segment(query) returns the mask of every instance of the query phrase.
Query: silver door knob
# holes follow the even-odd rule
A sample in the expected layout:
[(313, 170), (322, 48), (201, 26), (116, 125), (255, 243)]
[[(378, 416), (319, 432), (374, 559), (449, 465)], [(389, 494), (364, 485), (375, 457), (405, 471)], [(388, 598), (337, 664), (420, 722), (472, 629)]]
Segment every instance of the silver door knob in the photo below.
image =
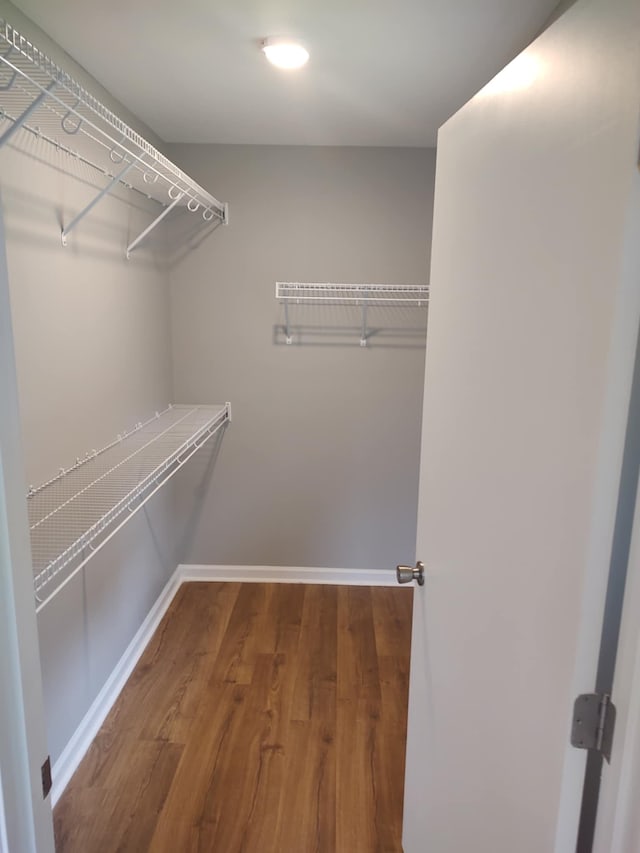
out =
[(408, 566), (398, 565), (396, 569), (397, 581), (400, 584), (405, 584), (415, 580), (421, 586), (425, 584), (424, 573), (424, 564), (419, 560), (414, 568)]

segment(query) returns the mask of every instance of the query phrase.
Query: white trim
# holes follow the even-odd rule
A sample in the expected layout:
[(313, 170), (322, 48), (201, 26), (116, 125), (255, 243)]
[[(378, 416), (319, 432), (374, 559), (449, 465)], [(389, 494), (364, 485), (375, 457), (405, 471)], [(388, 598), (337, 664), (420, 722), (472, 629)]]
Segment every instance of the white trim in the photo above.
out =
[(397, 584), (395, 570), (329, 568), (315, 567), (247, 566), (217, 565), (202, 565), (180, 564), (177, 571), (181, 582), (190, 581), (221, 581), (279, 583), (327, 584), (338, 585), (393, 586)]
[(55, 846), (50, 800), (42, 796), (41, 768), (47, 756), (47, 747), (38, 636), (30, 567), (32, 563), (26, 502), (24, 498), (25, 484), (8, 274), (5, 246), (5, 232), (0, 197), (0, 651), (0, 763), (4, 787), (1, 791), (7, 848), (22, 853), (53, 853)]
[(2, 784), (2, 776), (0, 771), (0, 853), (9, 853), (7, 830), (4, 809), (4, 798)]
[(51, 803), (55, 806), (103, 723), (115, 702), (176, 594), (181, 582), (176, 569), (167, 583), (145, 619), (87, 712), (76, 730), (52, 768), (53, 785), (51, 795)]
[(137, 663), (160, 623), (182, 583), (195, 581), (218, 582), (243, 582), (296, 583), (379, 586), (396, 586), (395, 572), (390, 570), (368, 570), (329, 568), (248, 566), (196, 565), (181, 564), (176, 569), (99, 693), (53, 767), (52, 772), (53, 783), (50, 802), (55, 806), (114, 704)]

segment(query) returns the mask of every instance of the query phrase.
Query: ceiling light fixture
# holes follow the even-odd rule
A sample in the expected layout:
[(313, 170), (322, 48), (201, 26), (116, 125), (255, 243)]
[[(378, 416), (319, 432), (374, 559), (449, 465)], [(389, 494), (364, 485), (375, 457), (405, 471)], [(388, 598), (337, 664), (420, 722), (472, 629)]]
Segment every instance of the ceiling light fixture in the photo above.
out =
[(287, 38), (266, 38), (262, 43), (262, 49), (268, 61), (272, 64), (279, 68), (286, 69), (296, 69), (305, 65), (309, 58), (309, 52), (299, 43)]

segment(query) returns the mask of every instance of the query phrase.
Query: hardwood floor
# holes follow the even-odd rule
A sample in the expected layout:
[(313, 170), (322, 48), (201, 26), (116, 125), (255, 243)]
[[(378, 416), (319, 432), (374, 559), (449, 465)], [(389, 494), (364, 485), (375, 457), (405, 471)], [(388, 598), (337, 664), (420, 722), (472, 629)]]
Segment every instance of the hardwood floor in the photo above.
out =
[(400, 853), (412, 595), (408, 589), (269, 584), (193, 583), (183, 585), (54, 812), (58, 853), (106, 853), (110, 851), (179, 853)]

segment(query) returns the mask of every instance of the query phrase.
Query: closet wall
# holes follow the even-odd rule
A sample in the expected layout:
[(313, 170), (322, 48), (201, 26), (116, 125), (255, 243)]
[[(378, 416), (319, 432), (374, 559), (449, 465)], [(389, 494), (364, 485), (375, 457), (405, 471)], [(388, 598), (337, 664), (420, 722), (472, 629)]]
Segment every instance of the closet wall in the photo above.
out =
[(389, 308), (369, 311), (371, 335), (367, 348), (359, 347), (360, 312), (342, 307), (292, 308), (293, 344), (285, 346), (282, 330), (285, 315), (274, 299), (275, 281), (428, 284), (435, 150), (415, 149), (168, 145), (169, 156), (204, 186), (209, 186), (230, 203), (230, 226), (217, 229), (171, 269), (174, 387), (177, 400), (232, 400), (234, 420), (226, 435), (213, 477), (203, 481), (200, 459), (178, 483), (180, 514), (189, 520), (182, 559), (190, 563), (390, 569), (399, 561), (414, 561), (426, 310)]
[[(105, 180), (87, 168), (78, 170), (68, 157), (33, 137), (26, 140), (23, 134), (0, 151), (0, 189), (7, 233), (7, 251), (27, 484), (39, 485), (87, 451), (105, 445), (118, 434), (172, 399), (168, 275), (157, 250), (143, 249), (129, 262), (124, 257), (127, 239), (149, 223), (157, 207), (128, 194), (104, 199), (70, 236), (67, 248), (61, 247), (60, 228), (94, 196)], [(39, 624), (46, 715), (51, 756), (54, 763), (148, 612), (177, 563), (170, 489), (161, 493), (40, 613)], [(151, 135), (35, 26), (4, 0), (0, 0), (0, 13), (144, 134)]]

